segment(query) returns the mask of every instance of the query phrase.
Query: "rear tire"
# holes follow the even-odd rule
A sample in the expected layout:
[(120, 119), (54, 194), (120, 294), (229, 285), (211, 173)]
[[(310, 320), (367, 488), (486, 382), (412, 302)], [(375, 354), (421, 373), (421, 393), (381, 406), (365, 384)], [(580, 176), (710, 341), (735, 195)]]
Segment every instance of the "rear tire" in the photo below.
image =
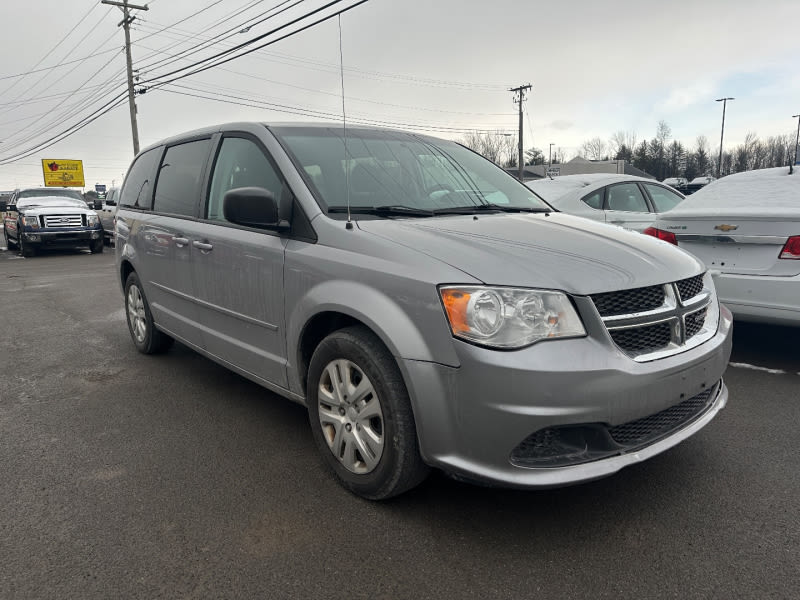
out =
[(334, 332), (325, 338), (314, 351), (309, 368), (306, 397), (311, 427), (319, 449), (328, 465), (345, 488), (362, 497), (373, 500), (382, 500), (396, 496), (416, 486), (426, 478), (430, 468), (421, 459), (413, 413), (407, 390), (395, 359), (379, 339), (365, 326), (353, 326)]
[(9, 250), (18, 248), (18, 244), (17, 242), (13, 242), (9, 239), (7, 231), (4, 227), (4, 235), (7, 249)]
[(132, 339), (138, 351), (144, 354), (154, 354), (164, 352), (170, 348), (174, 342), (172, 338), (159, 330), (155, 327), (150, 309), (137, 274), (133, 271), (127, 278), (125, 288), (125, 309), (127, 322)]

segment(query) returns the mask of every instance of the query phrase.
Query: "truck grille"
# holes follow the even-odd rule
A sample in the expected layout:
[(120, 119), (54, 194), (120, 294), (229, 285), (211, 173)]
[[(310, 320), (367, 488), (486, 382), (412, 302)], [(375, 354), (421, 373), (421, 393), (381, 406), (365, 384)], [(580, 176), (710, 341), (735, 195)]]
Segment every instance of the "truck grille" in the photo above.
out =
[(44, 227), (51, 228), (62, 228), (79, 227), (83, 226), (83, 222), (82, 215), (44, 215)]
[(650, 360), (685, 350), (688, 342), (694, 346), (710, 338), (714, 332), (705, 329), (709, 306), (714, 298), (709, 290), (704, 291), (703, 274), (665, 284), (591, 295), (592, 300), (614, 343), (631, 358), (642, 361)]

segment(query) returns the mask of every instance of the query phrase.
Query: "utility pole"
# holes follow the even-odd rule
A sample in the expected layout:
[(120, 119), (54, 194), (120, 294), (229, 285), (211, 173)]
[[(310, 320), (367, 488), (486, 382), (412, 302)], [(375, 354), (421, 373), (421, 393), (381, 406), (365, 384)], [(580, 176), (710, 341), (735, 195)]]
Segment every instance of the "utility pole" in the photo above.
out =
[(796, 115), (793, 115), (793, 118), (798, 118), (798, 128), (797, 133), (795, 150), (794, 157), (794, 165), (797, 166), (798, 164), (798, 144), (800, 144), (800, 114)]
[(134, 151), (134, 155), (139, 154), (139, 143), (137, 117), (137, 111), (135, 100), (130, 38), (130, 25), (136, 18), (129, 15), (129, 9), (143, 10), (145, 11), (149, 10), (148, 6), (142, 6), (129, 4), (127, 0), (121, 2), (110, 0), (102, 0), (100, 3), (119, 7), (123, 12), (123, 20), (117, 26), (123, 26), (125, 35), (125, 43), (128, 89), (128, 93), (130, 117)]
[(724, 129), (725, 117), (726, 105), (728, 100), (735, 100), (735, 98), (731, 97), (716, 99), (717, 102), (723, 102), (723, 106), (722, 123), (721, 130), (720, 149), (719, 156), (718, 173), (717, 177), (721, 179), (721, 173), (723, 150), (723, 143)]
[(552, 166), (552, 149), (553, 145), (556, 145), (554, 143), (550, 143), (549, 146), (549, 152), (548, 167), (548, 171)]
[(522, 109), (525, 91), (529, 90), (532, 88), (531, 84), (520, 86), (508, 90), (517, 94), (514, 99), (514, 103), (518, 103), (519, 113), (518, 153), (519, 177), (519, 182), (523, 181), (524, 160), (523, 151), (523, 114)]

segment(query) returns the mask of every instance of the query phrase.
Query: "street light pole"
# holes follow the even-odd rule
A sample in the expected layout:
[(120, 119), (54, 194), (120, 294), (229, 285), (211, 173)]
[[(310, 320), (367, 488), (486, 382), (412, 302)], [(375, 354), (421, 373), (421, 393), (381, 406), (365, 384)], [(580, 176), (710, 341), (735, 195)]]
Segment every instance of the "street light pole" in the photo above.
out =
[(793, 118), (798, 118), (798, 129), (797, 133), (795, 150), (794, 161), (794, 165), (798, 165), (798, 144), (800, 144), (800, 114), (796, 115), (793, 115)]
[(731, 97), (716, 99), (717, 102), (723, 102), (723, 106), (722, 123), (721, 132), (720, 147), (718, 169), (718, 178), (721, 178), (721, 172), (723, 151), (723, 147), (724, 129), (725, 119), (726, 105), (728, 100), (735, 100), (735, 98)]
[(549, 154), (548, 165), (548, 169), (550, 169), (552, 165), (552, 149), (553, 145), (556, 145), (554, 143), (550, 143), (549, 146)]

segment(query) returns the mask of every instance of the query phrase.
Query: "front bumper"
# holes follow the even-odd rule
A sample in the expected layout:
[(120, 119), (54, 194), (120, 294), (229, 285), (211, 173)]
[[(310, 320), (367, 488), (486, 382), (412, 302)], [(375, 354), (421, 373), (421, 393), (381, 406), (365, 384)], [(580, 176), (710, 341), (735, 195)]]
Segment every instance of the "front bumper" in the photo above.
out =
[(758, 275), (740, 275), (724, 273), (713, 275), (719, 299), (732, 311), (737, 320), (763, 322), (785, 325), (800, 325), (800, 275), (792, 277), (781, 277)]
[[(454, 341), (462, 365), (458, 368), (411, 360), (402, 361), (414, 408), (422, 455), (428, 463), (460, 477), (482, 482), (520, 488), (554, 487), (600, 478), (614, 473), (628, 465), (645, 460), (688, 438), (712, 420), (727, 401), (728, 391), (721, 379), (731, 353), (732, 316), (722, 307), (717, 335), (698, 347), (663, 359), (642, 363), (629, 359), (608, 340), (593, 337), (545, 342), (514, 352), (498, 352)], [(702, 412), (652, 442), (600, 458), (563, 466), (532, 468), (513, 463), (511, 454), (528, 436), (543, 429), (598, 424), (611, 427), (631, 423), (673, 407), (710, 389), (712, 393)]]
[(95, 229), (88, 229), (61, 231), (56, 232), (40, 230), (21, 232), (26, 244), (40, 246), (38, 247), (59, 248), (88, 246), (93, 242), (103, 237), (103, 230), (99, 228)]

